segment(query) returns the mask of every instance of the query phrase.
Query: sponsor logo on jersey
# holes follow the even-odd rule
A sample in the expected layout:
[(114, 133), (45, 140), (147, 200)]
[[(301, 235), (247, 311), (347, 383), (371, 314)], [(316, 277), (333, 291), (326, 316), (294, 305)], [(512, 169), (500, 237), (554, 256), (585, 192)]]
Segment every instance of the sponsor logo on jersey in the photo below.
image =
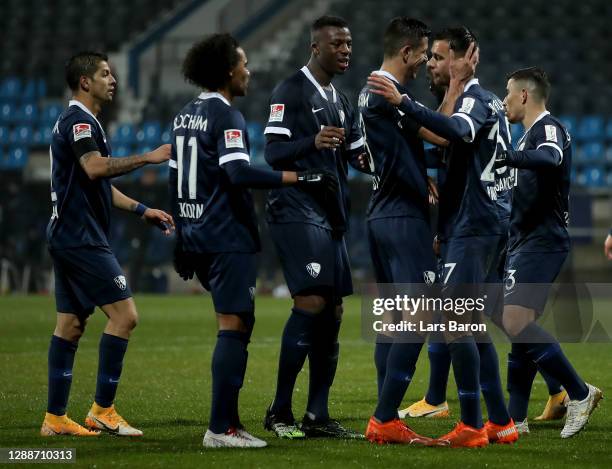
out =
[(86, 123), (81, 123), (73, 125), (73, 134), (75, 142), (83, 138), (92, 137), (91, 125)]
[(120, 290), (126, 290), (127, 286), (127, 282), (125, 277), (124, 275), (121, 275), (114, 277), (114, 281), (117, 286)]
[(309, 274), (310, 275), (314, 278), (317, 278), (321, 270), (321, 265), (318, 263), (313, 262), (306, 265), (306, 269)]
[(229, 129), (224, 131), (225, 140), (225, 144), (226, 148), (244, 148), (242, 137), (242, 130), (236, 129)]
[(282, 122), (284, 117), (284, 113), (285, 105), (283, 104), (272, 104), (270, 107), (270, 111), (269, 122)]
[(546, 139), (548, 141), (554, 142), (558, 142), (557, 137), (556, 127), (552, 125), (545, 125), (545, 129)]
[(436, 276), (435, 272), (431, 271), (424, 271), (423, 274), (424, 280), (427, 285), (433, 285), (435, 282)]
[(475, 103), (475, 99), (470, 97), (464, 97), (460, 108), (457, 112), (469, 114), (472, 110), (473, 108)]

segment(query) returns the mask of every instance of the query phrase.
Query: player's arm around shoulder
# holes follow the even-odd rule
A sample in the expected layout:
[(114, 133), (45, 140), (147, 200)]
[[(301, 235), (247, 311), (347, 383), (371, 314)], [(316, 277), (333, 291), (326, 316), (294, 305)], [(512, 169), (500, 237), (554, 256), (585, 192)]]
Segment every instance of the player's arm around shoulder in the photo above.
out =
[(162, 210), (150, 208), (124, 194), (115, 187), (111, 185), (112, 193), (112, 202), (114, 207), (130, 212), (135, 213), (150, 224), (155, 226), (162, 230), (162, 231), (168, 237), (175, 229), (175, 224), (172, 216)]

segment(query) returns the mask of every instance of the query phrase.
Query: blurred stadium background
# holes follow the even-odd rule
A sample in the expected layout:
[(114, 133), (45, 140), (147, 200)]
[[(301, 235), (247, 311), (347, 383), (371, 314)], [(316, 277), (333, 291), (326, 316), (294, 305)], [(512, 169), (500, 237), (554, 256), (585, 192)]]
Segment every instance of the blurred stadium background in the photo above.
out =
[[(50, 212), (48, 147), (54, 122), (67, 103), (63, 64), (70, 55), (83, 48), (107, 51), (120, 88), (115, 101), (102, 115), (116, 158), (146, 151), (170, 139), (170, 119), (197, 91), (184, 82), (179, 67), (189, 46), (204, 34), (225, 30), (235, 35), (247, 52), (252, 78), (248, 97), (236, 101), (248, 120), (254, 164), (264, 165), (262, 129), (268, 114), (268, 96), (276, 83), (306, 63), (309, 53), (309, 25), (313, 19), (328, 12), (348, 19), (355, 44), (349, 72), (334, 82), (354, 103), (367, 75), (381, 64), (381, 34), (388, 20), (400, 14), (423, 19), (433, 30), (462, 23), (472, 28), (481, 42), (481, 63), (477, 74), (482, 84), (503, 98), (506, 74), (520, 67), (539, 65), (547, 71), (554, 86), (549, 109), (563, 120), (573, 136), (574, 158), (572, 173), (571, 230), (574, 247), (566, 268), (564, 281), (612, 282), (612, 272), (603, 257), (602, 243), (612, 219), (612, 42), (609, 34), (612, 6), (610, 0), (534, 0), (517, 4), (511, 1), (399, 0), (371, 1), (343, 0), (129, 0), (1, 0), (0, 35), (4, 50), (0, 59), (0, 292), (49, 293), (53, 285), (44, 234)], [(184, 285), (171, 270), (172, 242), (130, 215), (115, 213), (113, 246), (136, 291), (161, 293), (196, 289), (195, 284)], [(372, 188), (368, 178), (351, 173), (352, 215), (349, 248), (356, 283), (372, 279), (363, 214)], [(114, 181), (122, 190), (151, 206), (167, 207), (167, 167), (141, 169)], [(282, 275), (262, 219), (263, 253), (261, 257), (259, 291), (283, 294)], [(421, 101), (433, 105), (423, 70), (412, 88)], [(255, 192), (259, 214), (263, 213), (264, 192)], [(522, 134), (519, 126), (513, 126), (514, 141)]]

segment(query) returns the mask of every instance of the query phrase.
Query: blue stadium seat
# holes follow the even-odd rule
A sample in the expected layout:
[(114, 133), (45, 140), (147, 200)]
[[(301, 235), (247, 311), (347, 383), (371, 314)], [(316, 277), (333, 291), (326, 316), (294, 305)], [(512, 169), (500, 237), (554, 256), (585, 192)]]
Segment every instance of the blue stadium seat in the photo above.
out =
[(11, 76), (13, 77), (7, 77), (0, 85), (0, 99), (3, 101), (17, 101), (21, 97), (22, 81), (17, 77)]
[(45, 97), (47, 88), (46, 81), (43, 79), (29, 79), (23, 88), (21, 96), (22, 101), (32, 101), (40, 99)]
[(164, 129), (161, 135), (160, 139), (162, 144), (167, 144), (171, 143), (172, 129), (170, 125)]
[(605, 132), (605, 137), (608, 142), (612, 142), (612, 117), (608, 122)]
[(6, 126), (0, 126), (0, 145), (5, 145), (9, 143), (9, 139), (10, 135), (9, 128)]
[(16, 108), (14, 117), (14, 121), (18, 123), (29, 124), (33, 124), (37, 120), (38, 116), (38, 108), (35, 102), (28, 102), (22, 104)]
[(52, 138), (52, 128), (49, 126), (41, 126), (34, 132), (33, 137), (33, 144), (37, 146), (43, 146), (50, 145)]
[(580, 142), (584, 142), (595, 139), (599, 140), (603, 137), (604, 125), (604, 121), (601, 116), (593, 115), (591, 116), (586, 116), (582, 118), (575, 133), (576, 140)]
[(133, 125), (130, 123), (123, 123), (118, 126), (112, 138), (113, 144), (132, 144), (135, 140), (135, 133)]
[(577, 157), (577, 162), (582, 163), (587, 163), (591, 164), (594, 163), (603, 162), (605, 158), (604, 146), (603, 146), (602, 142), (590, 142), (582, 145), (578, 148)]
[(510, 127), (512, 142), (513, 146), (517, 146), (516, 145), (519, 139), (523, 136), (524, 132), (524, 127), (520, 124), (512, 124)]
[(0, 105), (0, 123), (9, 123), (13, 122), (14, 118), (14, 105), (10, 103), (6, 102), (5, 102)]
[(14, 128), (10, 134), (10, 138), (9, 139), (10, 143), (22, 146), (28, 146), (32, 143), (33, 137), (33, 130), (31, 126), (27, 125), (21, 125)]
[(52, 126), (54, 125), (61, 112), (63, 111), (64, 107), (63, 105), (56, 103), (52, 103), (44, 106), (40, 115), (40, 125)]
[(7, 169), (19, 169), (23, 168), (26, 164), (28, 159), (28, 152), (27, 148), (23, 147), (12, 147), (8, 149), (8, 153), (3, 161), (3, 167)]
[(161, 125), (159, 121), (147, 121), (142, 124), (141, 129), (137, 134), (137, 142), (155, 146), (157, 146), (160, 144), (162, 131), (161, 129)]
[(131, 147), (128, 145), (117, 145), (112, 148), (112, 156), (115, 157), (125, 157), (130, 155), (131, 153)]
[(573, 116), (568, 115), (564, 115), (559, 118), (562, 123), (566, 128), (572, 137), (573, 137), (577, 127), (576, 124), (576, 118)]
[(585, 168), (584, 174), (584, 185), (588, 187), (600, 187), (604, 186), (605, 182), (605, 173), (601, 167), (592, 166)]

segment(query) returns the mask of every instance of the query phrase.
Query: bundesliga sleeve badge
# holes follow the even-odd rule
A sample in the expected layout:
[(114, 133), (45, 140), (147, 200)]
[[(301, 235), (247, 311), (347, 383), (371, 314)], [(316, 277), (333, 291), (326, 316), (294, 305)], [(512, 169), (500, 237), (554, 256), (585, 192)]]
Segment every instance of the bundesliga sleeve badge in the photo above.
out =
[(86, 123), (81, 123), (73, 125), (73, 136), (75, 142), (83, 138), (92, 137), (91, 125)]
[(229, 149), (230, 148), (244, 148), (242, 137), (242, 130), (236, 129), (229, 129), (224, 131), (225, 143), (225, 147)]
[(270, 106), (271, 110), (270, 111), (269, 122), (282, 122), (284, 117), (284, 111), (285, 105), (283, 104), (273, 104)]
[(545, 125), (545, 129), (546, 139), (547, 141), (556, 142), (557, 142), (557, 136), (556, 127), (552, 125)]

